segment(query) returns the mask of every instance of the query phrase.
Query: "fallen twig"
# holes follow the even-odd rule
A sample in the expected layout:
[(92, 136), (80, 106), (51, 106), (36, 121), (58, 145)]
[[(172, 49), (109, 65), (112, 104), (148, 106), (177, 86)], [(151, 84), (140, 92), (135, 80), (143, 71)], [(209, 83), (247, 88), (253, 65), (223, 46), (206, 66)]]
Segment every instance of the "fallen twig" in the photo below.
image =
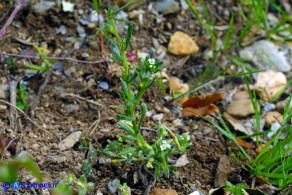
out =
[(9, 27), (17, 13), (19, 12), (20, 8), (24, 5), (25, 1), (26, 0), (18, 0), (18, 1), (13, 11), (2, 28), (0, 31), (0, 42), (2, 41), (6, 33), (8, 27)]
[(98, 119), (94, 121), (90, 127), (89, 128), (89, 129), (93, 129), (92, 130), (90, 134), (91, 135), (92, 135), (94, 131), (95, 131), (97, 127), (100, 122), (101, 118), (100, 116), (100, 112), (98, 110)]
[(54, 65), (53, 67), (51, 67), (50, 71), (49, 69), (46, 75), (45, 79), (41, 86), (39, 87), (36, 97), (33, 102), (30, 110), (30, 116), (33, 120), (34, 119), (35, 113), (34, 111), (37, 106), (42, 93), (46, 86), (52, 73), (54, 69)]
[(103, 105), (92, 100), (89, 100), (85, 98), (75, 94), (71, 93), (61, 93), (61, 95), (60, 93), (61, 97), (70, 96), (78, 99), (83, 100), (89, 103), (102, 107), (105, 107)]
[(13, 106), (10, 106), (10, 115), (9, 119), (10, 123), (10, 129), (11, 127), (14, 131), (15, 130), (16, 124), (17, 113), (15, 109), (16, 107), (16, 90), (17, 84), (18, 82), (13, 79), (12, 78), (9, 82), (10, 96), (10, 104)]
[(33, 120), (20, 109), (17, 107), (11, 104), (10, 103), (3, 100), (0, 100), (0, 102), (1, 102), (13, 107), (20, 112), (33, 124), (40, 129), (42, 129), (42, 127), (38, 126)]
[(108, 61), (107, 56), (105, 59), (93, 61), (89, 61), (79, 60), (69, 57), (45, 57), (33, 56), (17, 54), (8, 53), (1, 51), (0, 50), (0, 55), (3, 56), (16, 57), (26, 59), (45, 60), (43, 59), (51, 60), (66, 61), (70, 61), (82, 64), (98, 64), (103, 63)]

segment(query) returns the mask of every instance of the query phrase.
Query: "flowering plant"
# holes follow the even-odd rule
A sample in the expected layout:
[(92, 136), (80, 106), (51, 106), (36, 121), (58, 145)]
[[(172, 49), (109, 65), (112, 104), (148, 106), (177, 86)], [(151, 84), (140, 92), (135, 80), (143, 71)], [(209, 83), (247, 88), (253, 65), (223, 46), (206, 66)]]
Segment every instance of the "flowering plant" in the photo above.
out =
[(108, 142), (106, 148), (99, 150), (99, 152), (112, 158), (112, 163), (125, 162), (141, 162), (146, 165), (147, 168), (155, 169), (155, 175), (157, 179), (163, 174), (167, 177), (169, 177), (170, 171), (176, 167), (168, 164), (168, 157), (171, 155), (185, 153), (186, 149), (189, 145), (189, 137), (186, 135), (174, 135), (172, 131), (163, 125), (157, 125), (157, 130), (156, 132), (157, 138), (153, 140), (148, 140), (141, 135), (141, 127), (147, 111), (147, 105), (140, 102), (146, 90), (152, 86), (157, 78), (157, 73), (163, 69), (161, 61), (147, 57), (136, 66), (130, 63), (127, 58), (126, 51), (130, 41), (133, 30), (133, 25), (129, 24), (126, 38), (121, 38), (117, 30), (115, 22), (115, 16), (119, 10), (113, 9), (114, 8), (107, 10), (107, 19), (100, 31), (103, 35), (112, 44), (112, 59), (118, 62), (123, 70), (120, 80), (121, 80), (122, 90), (120, 94), (120, 98), (123, 103), (120, 107), (121, 113), (117, 115), (118, 122), (118, 126), (128, 133), (119, 135), (118, 136), (118, 140)]

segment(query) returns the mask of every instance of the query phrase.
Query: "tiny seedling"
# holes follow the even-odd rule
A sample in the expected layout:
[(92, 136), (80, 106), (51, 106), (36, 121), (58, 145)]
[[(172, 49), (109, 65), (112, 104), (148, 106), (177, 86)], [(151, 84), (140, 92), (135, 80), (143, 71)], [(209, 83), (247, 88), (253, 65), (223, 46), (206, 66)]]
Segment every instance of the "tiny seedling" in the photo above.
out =
[(248, 186), (245, 184), (241, 183), (234, 185), (230, 182), (228, 181), (226, 181), (226, 186), (223, 188), (226, 193), (227, 191), (227, 194), (240, 195), (242, 195), (246, 194), (244, 192), (244, 188), (245, 190)]
[(40, 71), (47, 71), (51, 69), (52, 65), (54, 62), (53, 60), (45, 59), (48, 57), (46, 53), (44, 53), (42, 48), (34, 45), (34, 48), (37, 52), (38, 57), (42, 58), (44, 63), (44, 66), (43, 66), (32, 64), (27, 65), (28, 68)]
[(77, 180), (76, 176), (72, 173), (68, 175), (68, 177), (61, 181), (60, 182), (57, 186), (57, 187), (53, 189), (53, 194), (56, 195), (61, 195), (59, 194), (65, 195), (69, 195), (73, 194), (74, 188), (77, 188), (78, 194), (79, 195), (86, 195), (88, 191), (90, 191), (94, 189), (94, 184), (90, 182), (87, 182), (87, 180), (85, 176), (83, 175), (78, 179)]
[(129, 188), (127, 184), (127, 183), (122, 184), (124, 185), (121, 184), (120, 183), (118, 188), (121, 194), (122, 195), (130, 195), (131, 193), (130, 191), (129, 193)]
[(118, 126), (128, 134), (118, 134), (118, 140), (109, 141), (106, 148), (99, 150), (101, 154), (108, 156), (112, 158), (112, 163), (125, 162), (129, 163), (136, 162), (146, 164), (147, 168), (155, 169), (155, 175), (157, 179), (163, 174), (167, 177), (169, 177), (170, 171), (174, 170), (176, 166), (168, 164), (168, 157), (172, 155), (185, 153), (187, 148), (190, 144), (188, 135), (175, 135), (170, 129), (163, 125), (157, 125), (156, 138), (151, 141), (144, 138), (140, 131), (147, 112), (147, 103), (141, 103), (144, 93), (153, 85), (159, 76), (159, 72), (163, 69), (162, 62), (147, 57), (136, 65), (129, 62), (126, 55), (126, 51), (129, 45), (134, 28), (132, 24), (129, 25), (125, 38), (122, 38), (118, 32), (115, 21), (115, 16), (121, 9), (110, 8), (106, 11), (107, 19), (99, 31), (112, 45), (112, 54), (111, 58), (117, 62), (122, 68), (122, 75), (120, 79), (122, 88), (120, 95), (122, 103), (119, 107), (120, 112), (117, 116), (118, 121)]
[(17, 90), (17, 107), (22, 110), (23, 110), (28, 107), (28, 103), (26, 99), (28, 94), (27, 89), (25, 85), (26, 84), (20, 83)]

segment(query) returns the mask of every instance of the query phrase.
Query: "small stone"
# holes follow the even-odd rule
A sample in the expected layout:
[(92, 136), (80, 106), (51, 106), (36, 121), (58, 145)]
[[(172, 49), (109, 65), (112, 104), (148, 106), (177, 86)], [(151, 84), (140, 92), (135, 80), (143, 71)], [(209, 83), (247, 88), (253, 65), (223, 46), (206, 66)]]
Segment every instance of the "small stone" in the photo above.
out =
[(156, 10), (164, 15), (170, 14), (172, 13), (176, 13), (178, 12), (180, 7), (179, 8), (179, 3), (174, 0), (159, 0), (158, 2), (157, 0), (156, 6)]
[(103, 193), (99, 190), (97, 190), (95, 194), (96, 195), (103, 195)]
[(239, 91), (234, 94), (232, 98), (234, 100), (246, 99), (250, 99), (250, 93), (249, 95), (248, 91), (244, 91), (246, 90), (242, 91)]
[(65, 114), (69, 114), (73, 112), (77, 112), (80, 108), (81, 107), (77, 104), (69, 104), (64, 106), (65, 112)]
[(43, 13), (48, 10), (53, 8), (56, 4), (55, 2), (49, 1), (41, 1), (41, 2), (36, 4), (32, 6), (33, 10), (38, 13)]
[(108, 128), (101, 128), (100, 131), (101, 132), (105, 133), (110, 131), (110, 129)]
[(161, 121), (163, 118), (164, 114), (162, 113), (158, 114), (156, 114), (152, 116), (152, 119), (155, 121)]
[(70, 2), (68, 2), (64, 0), (62, 2), (62, 7), (64, 12), (73, 12), (74, 10), (74, 4)]
[(57, 34), (62, 34), (63, 35), (67, 33), (66, 27), (63, 25), (59, 26), (61, 27), (55, 28), (56, 35)]
[(152, 111), (147, 111), (146, 113), (146, 117), (151, 117), (153, 113)]
[(267, 136), (269, 138), (271, 138), (278, 130), (279, 129), (281, 128), (281, 124), (278, 122), (276, 122), (272, 124), (270, 130), (272, 131), (268, 133)]
[(89, 18), (89, 22), (92, 23), (98, 23), (98, 22), (102, 23), (104, 20), (103, 16), (101, 15), (103, 14), (99, 14), (94, 10), (90, 13)]
[[(252, 103), (250, 99), (243, 99), (239, 100), (235, 100), (230, 103), (226, 108), (226, 112), (231, 115), (238, 117), (243, 117), (243, 118), (255, 113)], [(259, 108), (259, 105), (258, 106)]]
[(195, 41), (189, 36), (185, 33), (180, 31), (177, 31), (171, 36), (170, 41), (168, 46), (168, 50), (171, 54), (178, 55), (187, 55), (191, 54), (196, 53), (199, 51), (199, 48)]
[(115, 194), (118, 190), (118, 187), (120, 183), (120, 180), (119, 179), (115, 179), (111, 181), (108, 183), (108, 189), (109, 189), (111, 193)]
[(275, 110), (276, 106), (275, 104), (267, 102), (264, 102), (262, 103), (263, 109), (266, 113), (267, 112)]
[(78, 132), (74, 132), (72, 133), (63, 140), (58, 144), (58, 148), (61, 150), (65, 150), (73, 147), (76, 142), (78, 142), (82, 134), (82, 132), (80, 131), (76, 131)]
[(0, 110), (7, 110), (7, 106), (5, 105), (0, 105)]
[(97, 24), (95, 23), (88, 23), (87, 26), (88, 28), (93, 29), (97, 27)]
[(136, 19), (140, 16), (138, 15), (141, 15), (145, 14), (145, 11), (141, 10), (134, 10), (130, 12), (129, 11), (128, 15), (130, 19)]
[(215, 187), (219, 187), (225, 185), (225, 183), (228, 179), (228, 176), (231, 171), (231, 166), (230, 162), (228, 158), (228, 156), (224, 155), (220, 157), (219, 162), (217, 168), (215, 180), (214, 185)]
[(98, 82), (99, 87), (104, 90), (108, 90), (109, 89), (109, 85), (108, 82), (107, 82), (102, 81)]
[(278, 122), (282, 123), (283, 119), (283, 117), (279, 112), (275, 111), (273, 112), (266, 112), (268, 113), (264, 114), (263, 119), (265, 119), (265, 123), (266, 127), (269, 127), (267, 128), (271, 127), (272, 124), (276, 122)]
[(182, 119), (177, 118), (177, 120), (176, 118), (173, 122), (172, 120), (172, 124), (175, 126), (173, 127), (182, 127), (184, 124)]
[(76, 28), (76, 30), (78, 33), (80, 37), (85, 38), (86, 36), (85, 30), (82, 26), (78, 25)]
[(6, 98), (6, 94), (5, 94), (4, 90), (0, 89), (0, 99), (5, 99)]
[(182, 9), (185, 10), (189, 8), (189, 7), (185, 0), (180, 0), (181, 6)]
[(188, 195), (205, 195), (200, 191), (197, 190), (193, 192)]
[(40, 146), (39, 145), (35, 143), (35, 144), (32, 145), (32, 148), (35, 149), (39, 149)]
[(287, 81), (286, 76), (281, 72), (277, 72), (269, 71), (267, 72), (262, 72), (258, 73), (257, 80), (255, 85), (255, 89), (259, 96), (262, 97), (263, 100), (268, 101), (272, 100), (275, 95), (286, 85)]
[(159, 188), (155, 188), (148, 194), (151, 195), (178, 195), (178, 194), (175, 190), (171, 189), (163, 189)]

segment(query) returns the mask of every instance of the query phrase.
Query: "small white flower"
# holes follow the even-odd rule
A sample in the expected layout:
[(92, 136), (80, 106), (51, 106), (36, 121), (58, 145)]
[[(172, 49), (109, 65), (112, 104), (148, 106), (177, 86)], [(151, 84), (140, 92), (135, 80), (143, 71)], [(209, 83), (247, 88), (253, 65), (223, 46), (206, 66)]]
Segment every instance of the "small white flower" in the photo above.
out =
[(168, 148), (171, 148), (171, 145), (166, 142), (168, 141), (164, 140), (161, 142), (164, 144), (160, 145), (161, 150), (163, 151)]
[[(155, 65), (155, 59), (151, 58), (147, 60), (149, 61), (148, 62), (153, 65), (154, 63)], [(151, 67), (150, 66), (150, 68), (151, 68)]]
[(190, 136), (188, 135), (186, 135), (186, 139), (189, 141), (190, 140)]

